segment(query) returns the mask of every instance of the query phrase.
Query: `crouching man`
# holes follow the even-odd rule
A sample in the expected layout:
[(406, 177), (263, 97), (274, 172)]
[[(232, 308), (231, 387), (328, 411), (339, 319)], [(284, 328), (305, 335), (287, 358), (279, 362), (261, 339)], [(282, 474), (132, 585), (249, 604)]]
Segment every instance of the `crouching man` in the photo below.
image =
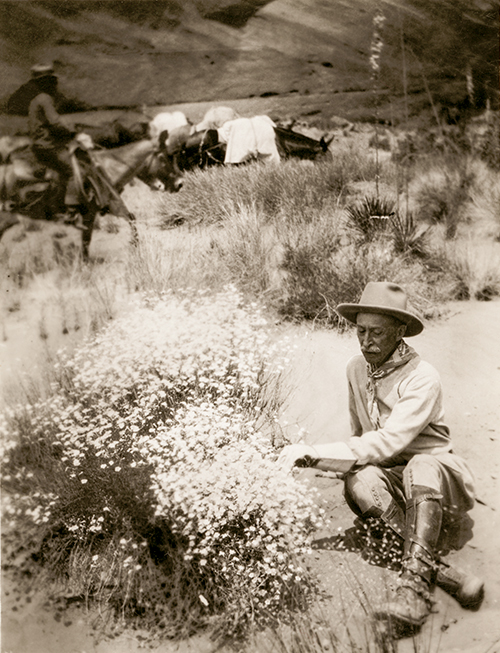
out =
[(349, 506), (361, 519), (371, 523), (375, 520), (405, 540), (401, 574), (395, 600), (381, 606), (376, 612), (376, 618), (387, 621), (396, 637), (413, 634), (423, 625), (432, 609), (432, 592), (436, 584), (455, 597), (464, 608), (478, 609), (484, 596), (484, 585), (477, 577), (452, 569), (439, 559), (440, 537), (451, 524), (458, 521), (474, 505), (474, 488), (472, 475), (465, 461), (453, 453), (449, 430), (444, 421), (441, 381), (436, 370), (422, 359), (402, 338), (418, 335), (423, 329), (423, 323), (415, 313), (408, 310), (406, 293), (399, 285), (385, 282), (367, 283), (358, 304), (339, 304), (336, 312), (355, 325), (362, 355), (355, 356), (348, 362), (347, 373), (352, 436), (348, 441), (312, 446), (299, 444), (285, 447), (277, 461), (283, 469), (310, 464), (345, 472), (345, 464), (350, 469), (344, 476), (344, 496)]

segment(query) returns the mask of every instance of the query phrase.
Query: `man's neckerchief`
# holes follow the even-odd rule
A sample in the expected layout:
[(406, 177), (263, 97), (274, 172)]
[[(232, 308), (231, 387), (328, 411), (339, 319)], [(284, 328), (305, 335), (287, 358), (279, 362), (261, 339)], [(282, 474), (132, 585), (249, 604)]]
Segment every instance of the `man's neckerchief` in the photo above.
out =
[(380, 366), (376, 367), (372, 364), (367, 364), (367, 372), (368, 378), (366, 387), (368, 403), (368, 411), (373, 428), (376, 430), (380, 428), (380, 413), (376, 395), (376, 384), (378, 380), (387, 376), (394, 370), (407, 363), (418, 355), (412, 347), (408, 346), (402, 339), (398, 346), (388, 360)]

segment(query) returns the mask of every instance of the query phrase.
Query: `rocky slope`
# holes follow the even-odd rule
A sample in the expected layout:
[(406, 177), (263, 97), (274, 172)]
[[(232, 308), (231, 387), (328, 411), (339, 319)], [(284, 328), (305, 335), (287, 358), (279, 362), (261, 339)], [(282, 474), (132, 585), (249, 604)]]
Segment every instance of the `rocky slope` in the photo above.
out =
[[(5, 108), (8, 97), (28, 78), (30, 66), (39, 61), (53, 61), (60, 78), (60, 86), (65, 95), (94, 108), (157, 106), (191, 102), (278, 96), (285, 102), (298, 96), (311, 98), (310, 108), (327, 118), (339, 95), (350, 93), (342, 111), (353, 119), (374, 117), (374, 98), (379, 96), (378, 109), (386, 119), (394, 119), (394, 106), (401, 119), (401, 105), (396, 104), (406, 82), (412, 112), (418, 112), (433, 97), (437, 103), (461, 103), (476, 92), (475, 100), (482, 104), (487, 96), (496, 103), (496, 0), (384, 0), (168, 0), (115, 0), (16, 1), (4, 0), (0, 5), (0, 100)], [(373, 66), (374, 18), (381, 8), (385, 19), (380, 25), (380, 70)], [(372, 92), (355, 97), (358, 91)]]

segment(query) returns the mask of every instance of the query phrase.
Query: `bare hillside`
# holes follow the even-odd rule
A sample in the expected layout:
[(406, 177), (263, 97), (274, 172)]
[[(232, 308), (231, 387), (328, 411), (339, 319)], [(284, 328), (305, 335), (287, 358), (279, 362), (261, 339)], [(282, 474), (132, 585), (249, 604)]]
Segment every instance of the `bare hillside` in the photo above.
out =
[[(4, 0), (0, 6), (0, 99), (5, 109), (9, 97), (29, 76), (30, 67), (38, 61), (54, 61), (63, 93), (92, 109), (170, 105), (182, 103), (277, 96), (285, 100), (296, 96), (322, 99), (317, 107), (313, 100), (310, 108), (323, 114), (325, 103), (336, 101), (338, 94), (379, 91), (378, 95), (344, 98), (344, 115), (374, 108), (374, 98), (383, 95), (379, 108), (387, 120), (394, 109), (383, 97), (400, 97), (406, 84), (412, 112), (417, 113), (433, 99), (438, 104), (459, 104), (472, 99), (480, 108), (488, 99), (495, 105), (497, 98), (497, 0), (443, 0), (437, 4), (431, 0), (387, 0), (381, 3), (369, 0), (141, 0), (117, 2), (112, 0), (18, 1)], [(374, 51), (374, 19), (381, 10), (379, 51)], [(381, 68), (374, 68), (373, 52)]]

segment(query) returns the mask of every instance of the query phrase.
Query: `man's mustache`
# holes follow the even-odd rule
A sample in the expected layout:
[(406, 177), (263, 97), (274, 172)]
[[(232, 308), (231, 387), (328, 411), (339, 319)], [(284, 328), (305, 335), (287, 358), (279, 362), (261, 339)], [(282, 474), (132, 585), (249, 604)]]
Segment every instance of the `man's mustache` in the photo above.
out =
[(362, 353), (365, 354), (365, 353), (370, 354), (376, 354), (381, 353), (381, 352), (380, 348), (376, 347), (368, 349), (364, 348), (361, 348)]

